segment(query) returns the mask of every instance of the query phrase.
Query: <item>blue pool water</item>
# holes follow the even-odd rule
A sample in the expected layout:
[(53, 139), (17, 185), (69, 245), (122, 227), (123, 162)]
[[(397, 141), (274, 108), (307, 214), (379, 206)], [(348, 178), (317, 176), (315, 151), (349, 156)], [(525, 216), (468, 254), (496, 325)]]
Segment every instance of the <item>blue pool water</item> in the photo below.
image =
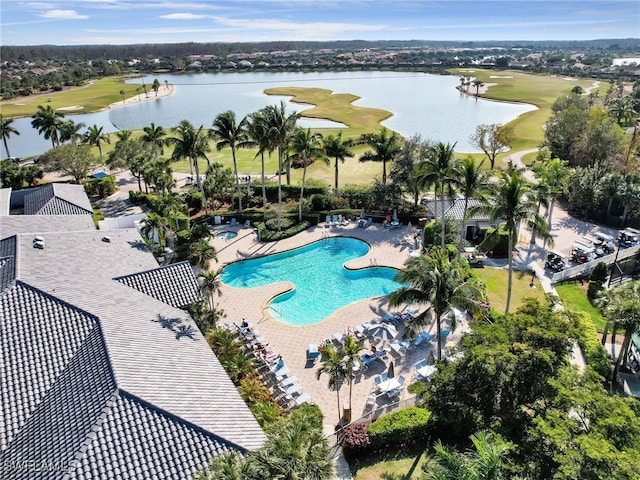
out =
[(227, 240), (233, 239), (233, 238), (237, 237), (238, 233), (237, 232), (229, 231), (221, 231), (223, 232), (216, 233), (215, 236), (217, 238), (221, 238)]
[(386, 295), (402, 286), (393, 280), (398, 270), (386, 267), (375, 267), (356, 270), (349, 270), (344, 267), (345, 262), (365, 255), (370, 248), (367, 243), (357, 239), (341, 237), (333, 237), (282, 253), (236, 262), (225, 267), (221, 275), (222, 282), (233, 287), (246, 288), (257, 287), (283, 281), (294, 283), (294, 289), (272, 299), (267, 309), (270, 316), (292, 325), (301, 326), (309, 325), (322, 321), (334, 312), (346, 305), (363, 299)]

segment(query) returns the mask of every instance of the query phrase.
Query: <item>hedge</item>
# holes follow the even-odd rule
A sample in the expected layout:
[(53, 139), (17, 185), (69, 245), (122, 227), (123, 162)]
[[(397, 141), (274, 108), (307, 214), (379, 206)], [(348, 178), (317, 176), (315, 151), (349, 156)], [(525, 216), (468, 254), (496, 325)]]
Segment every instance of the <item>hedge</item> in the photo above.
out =
[(427, 435), (429, 421), (431, 417), (431, 412), (421, 407), (409, 407), (378, 419), (369, 426), (367, 430), (373, 447), (376, 448), (383, 448), (390, 445), (396, 446), (410, 443)]
[(508, 252), (508, 232), (503, 229), (503, 225), (500, 225), (498, 229), (492, 228), (488, 228), (484, 239), (478, 247), (477, 247), (479, 251), (487, 252), (491, 252), (491, 256), (507, 256)]
[(585, 313), (571, 313), (576, 325), (578, 333), (577, 341), (584, 353), (587, 364), (608, 381), (612, 379), (612, 371), (610, 362), (607, 357), (604, 348), (599, 340), (595, 326), (587, 317)]

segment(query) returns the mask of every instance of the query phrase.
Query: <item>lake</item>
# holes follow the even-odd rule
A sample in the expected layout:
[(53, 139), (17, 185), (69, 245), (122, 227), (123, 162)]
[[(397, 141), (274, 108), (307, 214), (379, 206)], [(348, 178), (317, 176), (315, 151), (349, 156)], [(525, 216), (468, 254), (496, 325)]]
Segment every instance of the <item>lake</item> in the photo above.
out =
[[(385, 109), (394, 114), (382, 124), (408, 137), (417, 133), (429, 140), (457, 143), (456, 152), (479, 152), (467, 141), (478, 124), (506, 123), (529, 111), (537, 109), (533, 105), (496, 102), (460, 94), (455, 87), (460, 84), (458, 76), (443, 76), (413, 72), (319, 72), (305, 73), (283, 72), (248, 72), (244, 73), (205, 73), (176, 75), (164, 74), (146, 76), (144, 82), (153, 96), (150, 86), (156, 77), (164, 87), (165, 80), (176, 87), (173, 95), (152, 101), (125, 106), (116, 106), (104, 111), (88, 114), (66, 114), (65, 118), (91, 125), (103, 126), (105, 134), (124, 129), (141, 129), (153, 122), (166, 128), (176, 127), (185, 118), (196, 126), (203, 125), (208, 128), (216, 115), (226, 110), (233, 110), (238, 118), (280, 101), (280, 97), (264, 95), (263, 91), (268, 88), (284, 86), (318, 87), (330, 89), (337, 93), (349, 93), (362, 97), (354, 103), (360, 106)], [(37, 155), (51, 148), (51, 143), (38, 134), (31, 126), (31, 118), (22, 118), (14, 120), (13, 125), (21, 134), (10, 136), (9, 145), (12, 156), (22, 157)], [(301, 126), (320, 127), (341, 126), (333, 122), (311, 119), (300, 119)], [(309, 107), (289, 103), (289, 110), (300, 112)], [(141, 84), (143, 79), (132, 79), (129, 83)]]

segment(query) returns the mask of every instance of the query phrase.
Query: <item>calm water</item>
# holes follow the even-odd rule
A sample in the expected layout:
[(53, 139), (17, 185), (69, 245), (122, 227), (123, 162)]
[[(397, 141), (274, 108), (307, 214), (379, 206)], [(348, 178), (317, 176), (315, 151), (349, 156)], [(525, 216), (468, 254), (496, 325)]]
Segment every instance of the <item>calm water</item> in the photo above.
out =
[(397, 270), (385, 267), (379, 267), (356, 270), (349, 270), (344, 267), (345, 262), (365, 255), (370, 250), (367, 243), (357, 239), (341, 237), (334, 237), (289, 251), (263, 257), (236, 262), (225, 267), (220, 277), (224, 283), (237, 288), (252, 288), (280, 282), (292, 282), (294, 289), (273, 299), (267, 308), (267, 314), (289, 324), (299, 326), (311, 325), (323, 320), (339, 309), (351, 303), (368, 298), (386, 295), (402, 286), (393, 280)]
[[(216, 73), (184, 75), (161, 75), (145, 77), (144, 82), (149, 86), (157, 77), (163, 89), (165, 79), (176, 87), (174, 94), (157, 100), (126, 106), (117, 106), (106, 111), (85, 115), (65, 115), (75, 121), (103, 126), (106, 133), (124, 129), (141, 129), (153, 122), (166, 128), (176, 127), (182, 119), (187, 119), (195, 125), (210, 126), (214, 117), (225, 110), (233, 110), (239, 118), (271, 104), (277, 104), (281, 97), (268, 96), (263, 93), (265, 89), (280, 86), (295, 86), (327, 88), (337, 93), (351, 93), (361, 97), (355, 105), (385, 109), (394, 115), (382, 123), (406, 136), (420, 134), (424, 138), (436, 141), (457, 142), (456, 150), (462, 152), (478, 151), (469, 144), (468, 139), (478, 125), (484, 123), (507, 123), (521, 114), (536, 109), (531, 105), (502, 103), (473, 98), (459, 93), (454, 87), (460, 83), (458, 77), (405, 72), (325, 72), (303, 73), (277, 72), (249, 72), (245, 73)], [(31, 118), (15, 119), (13, 124), (20, 132), (20, 136), (12, 136), (9, 140), (11, 155), (21, 157), (40, 154), (50, 148), (50, 142), (43, 139), (31, 125)], [(331, 121), (305, 119), (300, 122), (301, 126), (324, 127), (337, 125)], [(303, 111), (307, 106), (290, 104), (290, 111)], [(143, 83), (140, 78), (129, 83)], [(7, 154), (2, 146), (3, 158)]]

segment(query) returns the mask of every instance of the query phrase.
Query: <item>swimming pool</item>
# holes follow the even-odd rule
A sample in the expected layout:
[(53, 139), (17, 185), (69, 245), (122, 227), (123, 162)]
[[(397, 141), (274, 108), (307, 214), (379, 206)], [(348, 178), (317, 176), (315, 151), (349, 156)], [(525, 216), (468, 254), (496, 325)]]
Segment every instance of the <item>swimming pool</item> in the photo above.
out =
[(297, 326), (305, 326), (320, 322), (337, 310), (351, 303), (368, 298), (386, 295), (402, 286), (393, 280), (398, 270), (387, 267), (374, 267), (356, 270), (349, 270), (344, 267), (345, 262), (365, 255), (371, 249), (367, 243), (357, 239), (344, 237), (332, 237), (293, 250), (258, 258), (243, 260), (226, 266), (221, 274), (221, 281), (229, 286), (241, 288), (252, 288), (283, 281), (295, 284), (292, 290), (277, 296), (269, 302), (267, 313), (272, 317), (289, 324)]
[(220, 232), (215, 234), (216, 239), (217, 238), (221, 238), (225, 240), (229, 240), (237, 237), (239, 233), (232, 231), (222, 231)]

